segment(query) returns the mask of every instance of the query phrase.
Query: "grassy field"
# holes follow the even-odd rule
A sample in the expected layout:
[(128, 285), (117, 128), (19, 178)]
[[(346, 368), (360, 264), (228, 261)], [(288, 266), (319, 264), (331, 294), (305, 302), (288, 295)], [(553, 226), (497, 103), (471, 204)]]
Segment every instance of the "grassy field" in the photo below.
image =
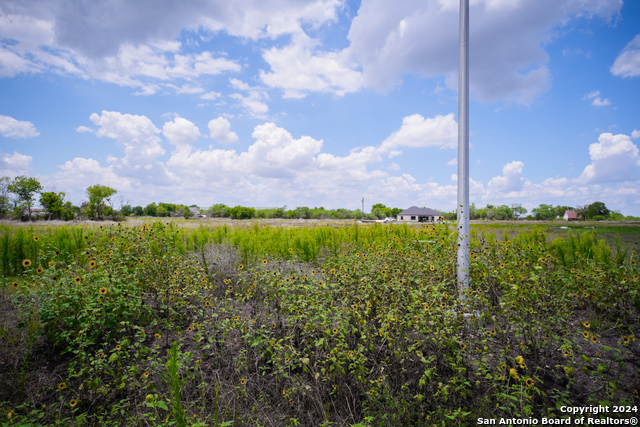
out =
[(0, 225), (0, 264), (3, 278), (0, 293), (0, 419), (1, 425), (341, 426), (477, 426), (477, 419), (518, 418), (535, 419), (567, 417), (561, 406), (603, 405), (632, 411), (592, 415), (624, 419), (638, 415), (640, 352), (639, 224), (617, 223), (471, 223), (471, 287), (460, 300), (455, 277), (456, 226), (360, 225), (344, 221), (265, 220), (261, 221), (201, 220), (160, 221), (148, 219), (116, 223), (32, 226)]

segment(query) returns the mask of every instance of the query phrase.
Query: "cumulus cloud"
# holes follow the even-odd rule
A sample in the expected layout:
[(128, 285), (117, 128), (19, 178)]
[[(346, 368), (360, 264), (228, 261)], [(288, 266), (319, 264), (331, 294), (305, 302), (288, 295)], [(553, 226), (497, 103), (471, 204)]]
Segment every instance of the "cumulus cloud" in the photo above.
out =
[(631, 138), (634, 139), (640, 138), (640, 130), (634, 130), (631, 135)]
[(585, 168), (578, 180), (580, 182), (591, 183), (622, 182), (637, 179), (634, 174), (640, 165), (639, 149), (631, 140), (629, 136), (624, 134), (614, 135), (611, 133), (602, 133), (598, 139), (599, 143), (594, 143), (589, 146), (589, 152), (592, 163)]
[(164, 154), (165, 150), (161, 147), (158, 135), (161, 131), (145, 116), (124, 114), (118, 112), (102, 110), (101, 116), (94, 112), (89, 119), (100, 128), (96, 132), (97, 137), (106, 137), (114, 139), (123, 146), (124, 146), (126, 157), (132, 159), (152, 159)]
[(208, 122), (208, 126), (210, 133), (210, 137), (217, 142), (224, 144), (238, 142), (238, 137), (236, 133), (230, 130), (231, 124), (225, 117), (219, 117)]
[(26, 175), (32, 169), (33, 157), (25, 155), (15, 152), (11, 155), (0, 151), (0, 176), (5, 176), (14, 177), (20, 175)]
[[(104, 137), (116, 140), (118, 144), (124, 148), (124, 157), (109, 156), (106, 160), (110, 163), (113, 173), (124, 178), (128, 178), (137, 183), (146, 182), (152, 182), (156, 185), (170, 185), (175, 179), (169, 172), (164, 164), (156, 159), (166, 153), (160, 143), (160, 131), (147, 116), (125, 114), (111, 111), (102, 111), (101, 116), (94, 112), (89, 119), (100, 128), (94, 133), (99, 137)], [(181, 138), (190, 138), (189, 130), (185, 131), (189, 126), (179, 120), (177, 125), (175, 124), (168, 127), (168, 132), (176, 143), (182, 142)]]
[(520, 161), (512, 161), (503, 167), (502, 171), (503, 175), (492, 178), (488, 184), (489, 190), (493, 192), (506, 193), (521, 191), (525, 182), (522, 174), (524, 163)]
[[(608, 19), (618, 14), (622, 5), (618, 0), (569, 0), (561, 2), (554, 0), (527, 0), (503, 2), (492, 0), (471, 1), (470, 13), (473, 18), (470, 30), (471, 48), (470, 59), (473, 69), (469, 79), (472, 92), (483, 101), (504, 99), (528, 105), (550, 85), (550, 73), (547, 65), (549, 58), (543, 45), (552, 39), (555, 30), (577, 15), (598, 16)], [(407, 0), (390, 6), (386, 0), (363, 0), (347, 36), (351, 42), (349, 52), (361, 63), (365, 85), (385, 92), (400, 83), (402, 73), (410, 73), (426, 77), (447, 76), (447, 85), (453, 89), (457, 88), (458, 44), (458, 1), (446, 0)]]
[(188, 120), (177, 116), (173, 121), (167, 122), (164, 124), (162, 132), (163, 134), (171, 144), (178, 146), (191, 144), (197, 140), (200, 135), (200, 132), (198, 128), (195, 124)]
[[(137, 95), (155, 94), (162, 86), (159, 82), (196, 79), (202, 76), (241, 71), (241, 67), (235, 60), (210, 52), (183, 53), (179, 42), (174, 41), (184, 31), (213, 36), (221, 31), (236, 37), (255, 40), (302, 32), (302, 27), (315, 28), (337, 20), (337, 10), (342, 7), (342, 0), (239, 0), (231, 2), (222, 0), (194, 0), (181, 5), (165, 0), (145, 0), (133, 2), (114, 0), (87, 3), (79, 7), (69, 7), (67, 0), (37, 0), (26, 2), (19, 0), (5, 0), (0, 8), (0, 37), (11, 42), (0, 46), (0, 77), (10, 77), (18, 74), (51, 71), (62, 74), (72, 74), (85, 78), (89, 77), (123, 86), (138, 88)], [(171, 85), (173, 89), (186, 87)]]
[(632, 77), (640, 75), (640, 34), (638, 34), (629, 42), (615, 60), (610, 70), (613, 75), (624, 77)]
[(611, 103), (609, 99), (602, 99), (600, 96), (600, 92), (597, 90), (590, 93), (583, 98), (584, 99), (592, 99), (592, 103), (591, 105), (598, 107), (611, 105)]
[(388, 152), (399, 147), (437, 147), (443, 149), (457, 147), (458, 130), (458, 126), (454, 118), (454, 114), (450, 113), (445, 116), (439, 115), (432, 118), (425, 118), (419, 114), (404, 117), (400, 129), (394, 132), (381, 143), (380, 150), (383, 152)]
[(320, 52), (316, 47), (318, 43), (301, 34), (293, 39), (291, 44), (282, 48), (273, 47), (263, 53), (263, 58), (271, 66), (271, 72), (260, 71), (260, 78), (267, 86), (283, 89), (283, 98), (304, 98), (307, 92), (333, 93), (339, 96), (358, 91), (362, 87), (363, 79), (361, 73), (353, 69), (354, 65), (345, 52)]
[(0, 115), (0, 135), (7, 138), (17, 138), (22, 139), (37, 137), (39, 134), (36, 130), (35, 126), (30, 121), (19, 121), (9, 116)]
[(232, 78), (230, 82), (232, 88), (247, 93), (244, 94), (237, 92), (231, 94), (230, 98), (240, 101), (237, 107), (242, 107), (250, 117), (257, 118), (264, 118), (269, 109), (268, 105), (261, 101), (268, 99), (267, 93), (262, 89), (258, 87), (252, 87), (238, 79)]

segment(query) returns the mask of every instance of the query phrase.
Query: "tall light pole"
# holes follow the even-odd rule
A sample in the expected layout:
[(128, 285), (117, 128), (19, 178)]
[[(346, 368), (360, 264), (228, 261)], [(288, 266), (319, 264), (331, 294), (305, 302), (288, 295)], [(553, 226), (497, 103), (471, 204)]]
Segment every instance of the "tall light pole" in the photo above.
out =
[(469, 5), (469, 0), (460, 0), (459, 43), (459, 94), (458, 117), (458, 187), (457, 200), (458, 204), (457, 211), (458, 224), (457, 273), (458, 289), (460, 293), (468, 288), (469, 284), (469, 116)]

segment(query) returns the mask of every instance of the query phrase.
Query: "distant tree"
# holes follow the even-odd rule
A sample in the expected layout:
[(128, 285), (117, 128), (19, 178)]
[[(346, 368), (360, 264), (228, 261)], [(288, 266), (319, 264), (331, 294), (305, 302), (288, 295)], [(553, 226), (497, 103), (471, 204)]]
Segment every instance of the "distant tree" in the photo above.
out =
[(121, 214), (122, 215), (126, 217), (127, 216), (131, 216), (134, 212), (133, 208), (128, 204), (127, 204), (123, 206), (120, 212)]
[(169, 212), (165, 206), (158, 206), (156, 211), (156, 215), (159, 217), (165, 217), (169, 216)]
[(19, 207), (26, 207), (28, 210), (28, 215), (30, 221), (31, 219), (31, 211), (34, 200), (34, 195), (42, 191), (42, 186), (36, 178), (28, 178), (25, 176), (17, 176), (7, 187), (8, 191), (16, 195)]
[(255, 214), (255, 210), (256, 209), (247, 207), (239, 206), (239, 205), (230, 209), (230, 215), (232, 219), (251, 219)]
[(226, 205), (221, 203), (213, 205), (207, 212), (207, 215), (211, 217), (218, 217), (216, 218), (225, 217), (229, 217), (230, 215), (229, 210), (230, 208)]
[(519, 204), (513, 204), (512, 203), (511, 208), (513, 212), (513, 215), (515, 219), (519, 219), (519, 217), (524, 215), (528, 213), (527, 209), (523, 207)]
[(144, 214), (144, 208), (141, 206), (135, 206), (133, 209), (133, 214), (137, 216), (143, 216)]
[(583, 217), (586, 219), (596, 219), (593, 217), (599, 216), (603, 218), (603, 219), (608, 218), (611, 213), (611, 211), (607, 208), (603, 202), (595, 202), (591, 204), (584, 207), (584, 213)]
[(89, 199), (88, 208), (88, 213), (90, 217), (98, 220), (102, 220), (103, 209), (106, 215), (106, 208), (109, 207), (109, 213), (111, 213), (112, 208), (105, 204), (110, 202), (112, 196), (118, 193), (116, 189), (106, 186), (96, 184), (87, 188), (86, 191)]
[(0, 177), (0, 218), (4, 216), (10, 212), (11, 208), (11, 202), (9, 196), (10, 192), (8, 188), (11, 183), (11, 179), (7, 176), (2, 176), (4, 177)]
[(300, 207), (296, 208), (296, 216), (299, 218), (310, 219), (312, 216), (311, 209), (305, 206), (304, 207)]
[(145, 215), (154, 217), (157, 216), (157, 210), (158, 208), (155, 202), (154, 202), (147, 205), (144, 210), (145, 214)]
[(513, 210), (509, 206), (503, 205), (499, 206), (487, 205), (492, 207), (487, 209), (487, 219), (500, 220), (507, 220), (513, 218)]
[(57, 219), (62, 218), (65, 210), (64, 202), (65, 194), (64, 192), (57, 193), (55, 192), (42, 192), (39, 201), (41, 205), (49, 215), (48, 220), (53, 218)]
[(393, 216), (392, 211), (393, 210), (389, 208), (384, 205), (385, 204), (377, 203), (379, 204), (374, 204), (372, 207), (372, 215), (378, 219), (382, 219)]
[(555, 208), (549, 204), (541, 204), (536, 208), (532, 209), (533, 218), (536, 220), (545, 220), (556, 219), (557, 215)]

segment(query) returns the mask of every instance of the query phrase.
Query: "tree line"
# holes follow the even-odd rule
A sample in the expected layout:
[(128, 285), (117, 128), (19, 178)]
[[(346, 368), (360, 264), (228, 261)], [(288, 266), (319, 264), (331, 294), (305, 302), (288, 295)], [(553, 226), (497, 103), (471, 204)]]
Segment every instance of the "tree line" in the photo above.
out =
[[(379, 203), (373, 205), (370, 213), (364, 213), (360, 210), (299, 207), (287, 210), (287, 206), (274, 208), (256, 208), (240, 206), (231, 207), (221, 203), (204, 210), (199, 209), (196, 205), (187, 206), (183, 204), (163, 203), (150, 203), (144, 207), (138, 206), (133, 207), (122, 198), (117, 200), (113, 197), (119, 192), (111, 187), (95, 184), (86, 189), (86, 200), (77, 206), (66, 200), (66, 192), (45, 191), (38, 179), (24, 176), (18, 176), (12, 179), (6, 176), (0, 178), (0, 218), (11, 217), (24, 220), (30, 220), (34, 218), (71, 220), (80, 216), (95, 220), (109, 219), (118, 220), (132, 216), (171, 217), (180, 217), (189, 218), (197, 215), (215, 218), (248, 219), (257, 218), (348, 219), (374, 219), (395, 218), (404, 210), (397, 207), (391, 208)], [(528, 210), (519, 204), (497, 206), (489, 204), (481, 208), (476, 207), (474, 203), (469, 206), (470, 219), (503, 220), (525, 219), (530, 220), (551, 220), (562, 218), (567, 210), (575, 211), (582, 220), (640, 220), (637, 216), (623, 216), (620, 212), (610, 210), (603, 202), (595, 202), (590, 204), (576, 207), (546, 204), (541, 204), (528, 214)], [(457, 215), (455, 211), (439, 211), (446, 220), (456, 220)], [(36, 201), (40, 203), (41, 209), (34, 208)]]

